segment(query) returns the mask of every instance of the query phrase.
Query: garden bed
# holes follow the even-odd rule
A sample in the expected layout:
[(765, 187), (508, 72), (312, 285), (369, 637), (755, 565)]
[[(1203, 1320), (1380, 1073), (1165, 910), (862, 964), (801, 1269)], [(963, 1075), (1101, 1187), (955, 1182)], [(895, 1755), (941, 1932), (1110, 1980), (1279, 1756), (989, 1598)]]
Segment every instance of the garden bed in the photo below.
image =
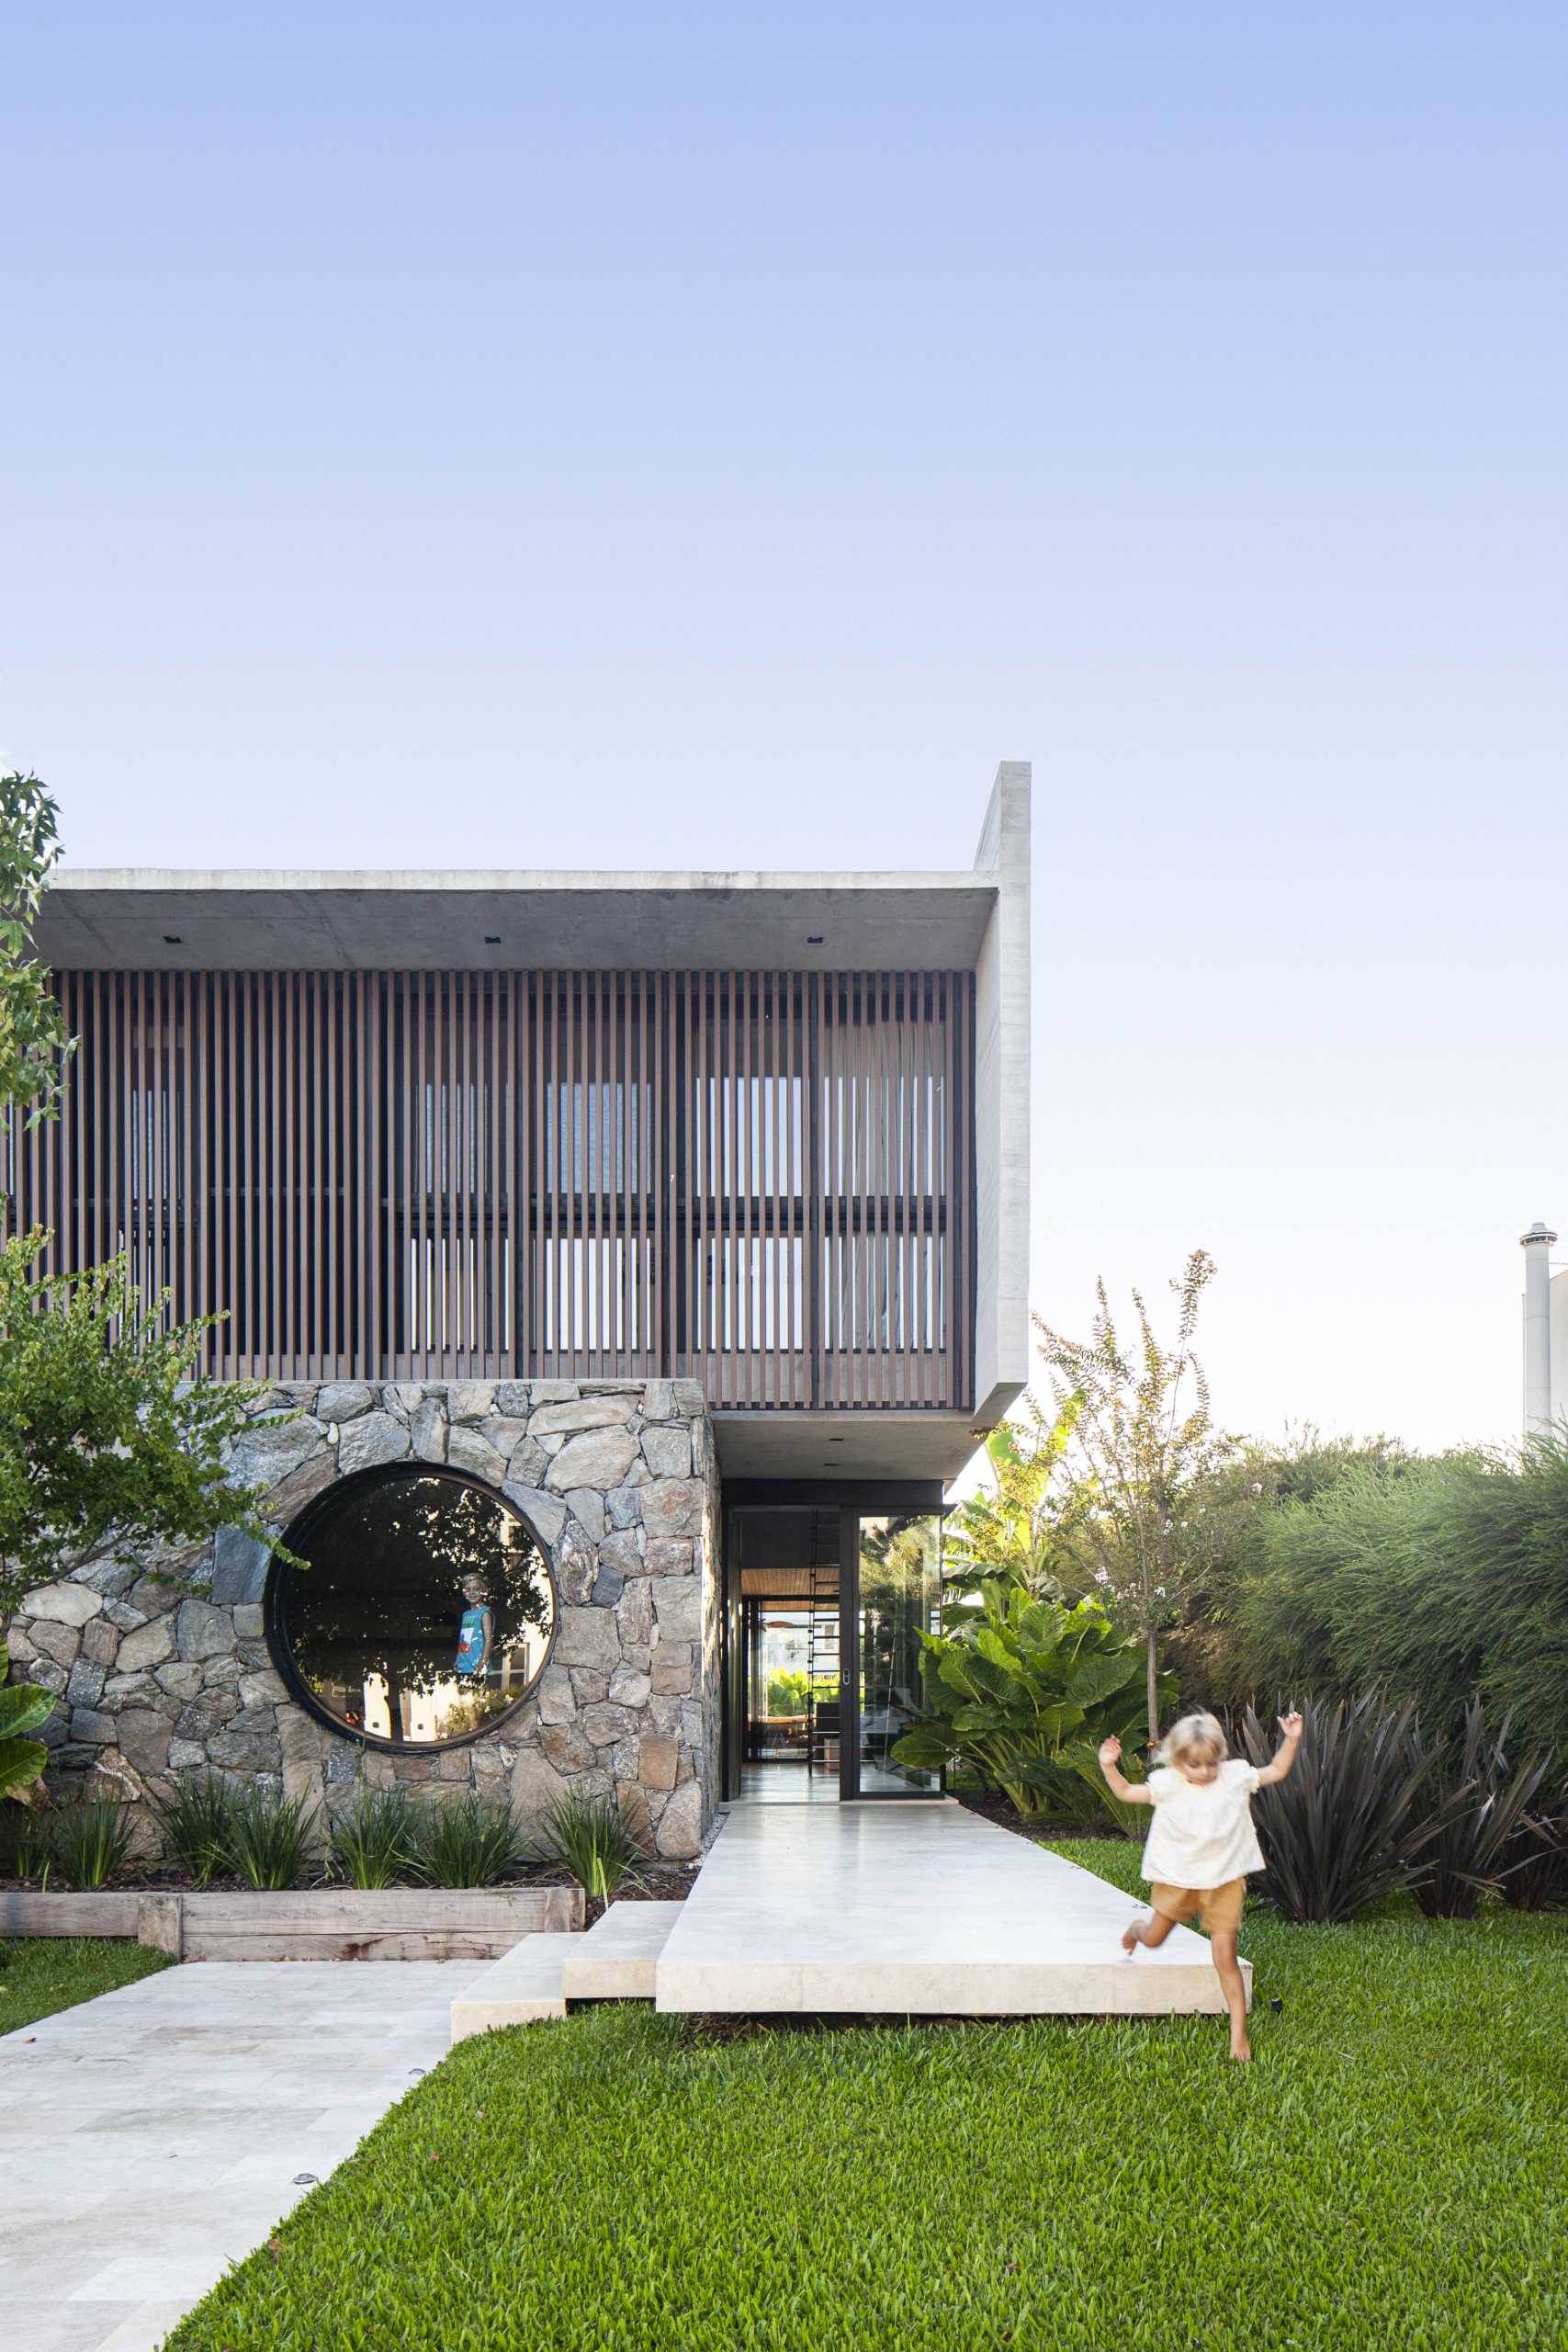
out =
[(132, 1890), (73, 1894), (0, 1890), (0, 1935), (14, 1937), (87, 1937), (130, 1939), (178, 1960), (482, 1960), (501, 1956), (527, 1933), (581, 1930), (587, 1910), (581, 1888), (570, 1883), (468, 1890), (411, 1887), (369, 1891), (327, 1886), (275, 1892)]
[(964, 1809), (1000, 1827), (1033, 1842), (1055, 1844), (1076, 1840), (1100, 1841), (1118, 1838), (1122, 1834), (1106, 1822), (1091, 1826), (1053, 1819), (1044, 1815), (1026, 1816), (1020, 1814), (1007, 1796), (997, 1792), (960, 1790), (950, 1792)]

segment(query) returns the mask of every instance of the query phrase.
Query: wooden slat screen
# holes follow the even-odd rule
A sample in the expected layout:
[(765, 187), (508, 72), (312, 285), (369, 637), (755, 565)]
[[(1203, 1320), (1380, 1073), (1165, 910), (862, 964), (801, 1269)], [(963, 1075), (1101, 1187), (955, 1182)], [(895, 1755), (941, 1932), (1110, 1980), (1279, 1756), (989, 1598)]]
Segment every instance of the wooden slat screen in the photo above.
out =
[(693, 1376), (716, 1405), (761, 1408), (967, 1407), (973, 1384), (973, 975), (958, 973), (63, 972), (56, 980), (78, 1049), (61, 1120), (28, 1132), (18, 1113), (3, 1131), (12, 1223), (51, 1227), (46, 1271), (66, 1271), (127, 1250), (145, 1295), (168, 1291), (177, 1317), (227, 1310), (209, 1346), (209, 1369), (238, 1377)]

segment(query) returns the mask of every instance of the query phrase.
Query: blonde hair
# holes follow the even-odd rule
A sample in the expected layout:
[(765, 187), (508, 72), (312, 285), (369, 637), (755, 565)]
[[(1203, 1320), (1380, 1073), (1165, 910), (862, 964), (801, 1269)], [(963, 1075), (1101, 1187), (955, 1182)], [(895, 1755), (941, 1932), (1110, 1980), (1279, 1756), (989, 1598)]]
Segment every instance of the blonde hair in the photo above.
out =
[(1160, 1764), (1173, 1764), (1179, 1757), (1201, 1750), (1213, 1752), (1217, 1760), (1224, 1760), (1227, 1754), (1227, 1742), (1224, 1727), (1213, 1714), (1205, 1711), (1194, 1711), (1179, 1719), (1164, 1738), (1157, 1752)]

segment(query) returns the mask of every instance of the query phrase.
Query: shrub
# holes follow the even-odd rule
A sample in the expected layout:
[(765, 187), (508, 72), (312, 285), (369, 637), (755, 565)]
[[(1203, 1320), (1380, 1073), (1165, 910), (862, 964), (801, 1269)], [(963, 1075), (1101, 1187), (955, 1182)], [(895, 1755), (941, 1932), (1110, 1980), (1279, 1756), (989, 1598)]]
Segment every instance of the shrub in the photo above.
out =
[(491, 1799), (475, 1793), (435, 1804), (411, 1817), (413, 1824), (417, 1875), (433, 1885), (449, 1888), (477, 1888), (497, 1883), (518, 1857), (519, 1838), (505, 1798)]
[(255, 1889), (274, 1892), (294, 1886), (311, 1873), (311, 1851), (315, 1825), (314, 1809), (307, 1815), (304, 1798), (291, 1802), (257, 1782), (234, 1796), (230, 1815), (229, 1850), (236, 1874)]
[(1536, 1438), (1517, 1455), (1460, 1454), (1387, 1466), (1358, 1465), (1311, 1498), (1264, 1510), (1255, 1521), (1230, 1607), (1248, 1656), (1262, 1662), (1259, 1679), (1342, 1692), (1380, 1687), (1394, 1698), (1415, 1700), (1433, 1735), (1459, 1734), (1473, 1695), (1498, 1716), (1510, 1713), (1520, 1747), (1568, 1752), (1568, 1434)]
[(539, 1860), (566, 1868), (588, 1894), (609, 1903), (620, 1885), (636, 1882), (646, 1859), (619, 1804), (612, 1798), (591, 1798), (570, 1793), (556, 1801), (545, 1819), (534, 1850)]
[(363, 1791), (352, 1812), (336, 1820), (331, 1833), (331, 1856), (339, 1871), (355, 1890), (383, 1889), (418, 1873), (420, 1857), (417, 1828), (408, 1793), (401, 1787)]
[[(920, 1635), (921, 1712), (891, 1750), (895, 1761), (928, 1770), (957, 1765), (974, 1771), (987, 1786), (1001, 1789), (1022, 1815), (1039, 1815), (1075, 1804), (1081, 1773), (1071, 1751), (1094, 1748), (1109, 1734), (1131, 1740), (1145, 1719), (1145, 1655), (1139, 1636), (1117, 1632), (1097, 1602), (1086, 1600), (1069, 1609), (1035, 1597), (1016, 1578), (983, 1577), (973, 1595), (944, 1606), (942, 1633)], [(1168, 1706), (1176, 1692), (1171, 1677), (1160, 1678), (1159, 1702)]]
[[(1427, 1849), (1424, 1871), (1414, 1889), (1422, 1911), (1429, 1917), (1474, 1918), (1483, 1894), (1498, 1892), (1508, 1875), (1528, 1859), (1510, 1849), (1531, 1817), (1531, 1809), (1549, 1769), (1550, 1758), (1539, 1756), (1513, 1768), (1506, 1756), (1506, 1720), (1496, 1736), (1487, 1735), (1483, 1702), (1477, 1698), (1468, 1711), (1459, 1749), (1433, 1756), (1425, 1791), (1432, 1801), (1431, 1819), (1436, 1832)], [(1417, 1729), (1412, 1753), (1419, 1758), (1427, 1753)]]
[[(1148, 1808), (1124, 1803), (1110, 1788), (1099, 1761), (1097, 1746), (1083, 1741), (1064, 1748), (1062, 1760), (1069, 1771), (1054, 1808), (1063, 1819), (1083, 1828), (1101, 1828), (1111, 1825), (1128, 1837), (1142, 1841), (1147, 1835), (1151, 1817)], [(1145, 1777), (1129, 1752), (1124, 1751), (1120, 1765), (1125, 1778), (1137, 1784)]]
[[(1391, 1704), (1374, 1692), (1351, 1702), (1303, 1702), (1304, 1733), (1291, 1776), (1258, 1792), (1253, 1810), (1267, 1869), (1259, 1891), (1284, 1917), (1298, 1923), (1342, 1921), (1383, 1896), (1416, 1886), (1425, 1872), (1427, 1850), (1439, 1831), (1439, 1820), (1420, 1804), (1434, 1761), (1416, 1742), (1414, 1706)], [(1241, 1725), (1242, 1747), (1249, 1760), (1260, 1767), (1269, 1762), (1276, 1744), (1250, 1707)]]
[(214, 1773), (200, 1781), (189, 1773), (179, 1775), (172, 1796), (155, 1805), (171, 1852), (197, 1887), (205, 1886), (212, 1877), (234, 1867), (232, 1852), (232, 1824), (237, 1792)]
[(107, 1887), (124, 1866), (130, 1842), (131, 1826), (128, 1806), (112, 1800), (85, 1799), (59, 1807), (51, 1817), (48, 1831), (49, 1853), (61, 1877), (74, 1890), (88, 1891)]

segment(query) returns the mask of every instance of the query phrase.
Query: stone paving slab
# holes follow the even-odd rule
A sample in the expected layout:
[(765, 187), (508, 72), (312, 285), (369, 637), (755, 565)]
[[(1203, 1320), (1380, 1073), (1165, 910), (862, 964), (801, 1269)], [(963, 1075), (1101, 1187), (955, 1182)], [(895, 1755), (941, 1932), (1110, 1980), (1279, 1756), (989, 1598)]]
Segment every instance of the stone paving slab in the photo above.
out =
[(1224, 2004), (1204, 1938), (1179, 1927), (1159, 1949), (1125, 1959), (1118, 1942), (1126, 1922), (1149, 1909), (1093, 1874), (945, 1800), (829, 1806), (739, 1805), (732, 1810), (656, 1963), (656, 2007), (672, 2012), (941, 2015), (1223, 2013)]
[(363, 1965), (321, 1962), (204, 1963), (171, 1969), (0, 2038), (0, 2150), (11, 2185), (0, 2207), (0, 2327), (16, 2352), (154, 2352), (181, 2317), (309, 2191), (301, 2172), (324, 2179), (389, 2109), (446, 2052), (453, 1997), (488, 1970), (483, 1961)]
[(450, 2004), (450, 2042), (497, 2029), (564, 2018), (568, 2014), (563, 1978), (567, 1958), (584, 1939), (578, 1933), (543, 1933), (525, 1938), (502, 1960), (480, 1971)]
[(634, 1901), (614, 1903), (565, 1955), (562, 1983), (566, 1999), (653, 1999), (657, 1962), (684, 1906), (682, 1901)]

